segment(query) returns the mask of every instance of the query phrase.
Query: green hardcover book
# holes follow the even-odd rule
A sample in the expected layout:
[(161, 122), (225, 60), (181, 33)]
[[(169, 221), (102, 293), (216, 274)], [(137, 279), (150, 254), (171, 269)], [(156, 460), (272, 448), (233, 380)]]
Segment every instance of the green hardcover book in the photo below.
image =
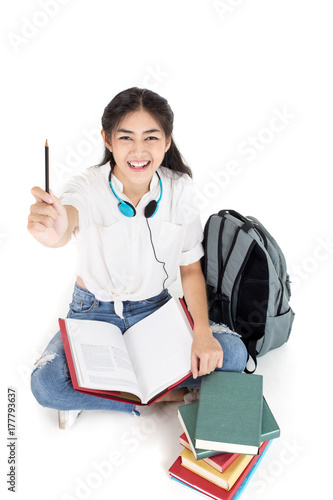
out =
[(202, 378), (195, 434), (195, 447), (201, 449), (210, 449), (215, 451), (254, 455), (259, 453), (261, 438), (263, 395), (263, 377), (259, 375), (231, 372), (216, 371)]
[(215, 451), (209, 450), (201, 450), (196, 448), (194, 444), (195, 442), (195, 433), (197, 416), (198, 406), (199, 402), (196, 402), (178, 407), (178, 417), (183, 429), (185, 433), (190, 446), (196, 460), (203, 459), (220, 453)]
[(280, 437), (280, 429), (278, 424), (264, 396), (263, 398), (262, 424), (261, 435), (261, 441), (269, 441), (276, 438)]
[[(178, 409), (178, 416), (191, 448), (196, 460), (204, 459), (219, 454), (220, 452), (212, 450), (207, 450), (195, 448), (194, 444), (195, 442), (195, 434), (197, 415), (199, 402), (195, 402), (187, 405), (180, 406)], [(261, 442), (271, 440), (280, 437), (280, 429), (264, 397), (263, 398), (262, 422), (261, 437)]]

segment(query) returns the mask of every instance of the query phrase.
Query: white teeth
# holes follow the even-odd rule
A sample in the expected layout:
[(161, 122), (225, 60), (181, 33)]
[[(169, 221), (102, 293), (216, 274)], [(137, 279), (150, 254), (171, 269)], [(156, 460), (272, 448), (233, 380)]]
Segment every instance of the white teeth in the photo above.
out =
[(142, 168), (148, 165), (149, 161), (144, 161), (146, 162), (128, 162), (129, 165), (134, 168)]

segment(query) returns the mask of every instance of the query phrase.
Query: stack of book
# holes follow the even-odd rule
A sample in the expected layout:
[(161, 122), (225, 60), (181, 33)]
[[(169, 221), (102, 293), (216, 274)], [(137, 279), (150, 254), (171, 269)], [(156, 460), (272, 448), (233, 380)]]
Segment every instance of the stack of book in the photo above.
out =
[(202, 379), (199, 402), (178, 407), (178, 416), (184, 431), (179, 440), (185, 448), (169, 469), (171, 478), (212, 498), (219, 500), (229, 500), (238, 498), (254, 473), (272, 440), (280, 436), (280, 429), (263, 395), (263, 376), (226, 372), (215, 372)]

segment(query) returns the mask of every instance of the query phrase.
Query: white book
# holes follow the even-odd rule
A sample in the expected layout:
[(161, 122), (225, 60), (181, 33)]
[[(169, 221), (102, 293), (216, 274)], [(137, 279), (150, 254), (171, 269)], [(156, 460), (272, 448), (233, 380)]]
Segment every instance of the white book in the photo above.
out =
[(182, 301), (172, 298), (162, 307), (128, 329), (123, 334), (117, 326), (106, 322), (89, 320), (68, 319), (60, 319), (59, 323), (67, 360), (74, 389), (98, 396), (141, 404), (150, 404), (177, 385), (191, 374), (191, 363), (190, 358), (193, 335), (190, 318)]

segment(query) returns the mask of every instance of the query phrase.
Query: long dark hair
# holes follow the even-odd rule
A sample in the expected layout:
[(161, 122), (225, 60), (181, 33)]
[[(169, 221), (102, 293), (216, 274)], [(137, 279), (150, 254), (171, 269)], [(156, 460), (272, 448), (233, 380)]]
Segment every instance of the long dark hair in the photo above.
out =
[[(184, 163), (184, 159), (176, 146), (172, 136), (174, 114), (167, 100), (151, 90), (134, 87), (118, 93), (106, 107), (102, 117), (102, 126), (105, 132), (106, 136), (110, 139), (113, 132), (119, 124), (122, 119), (129, 113), (142, 109), (150, 113), (163, 129), (166, 137), (171, 137), (171, 145), (165, 154), (163, 162), (163, 166), (171, 170), (181, 173), (185, 173), (192, 177), (191, 169)], [(104, 157), (98, 167), (110, 162), (112, 168), (115, 166), (115, 161), (111, 152), (105, 146)]]

